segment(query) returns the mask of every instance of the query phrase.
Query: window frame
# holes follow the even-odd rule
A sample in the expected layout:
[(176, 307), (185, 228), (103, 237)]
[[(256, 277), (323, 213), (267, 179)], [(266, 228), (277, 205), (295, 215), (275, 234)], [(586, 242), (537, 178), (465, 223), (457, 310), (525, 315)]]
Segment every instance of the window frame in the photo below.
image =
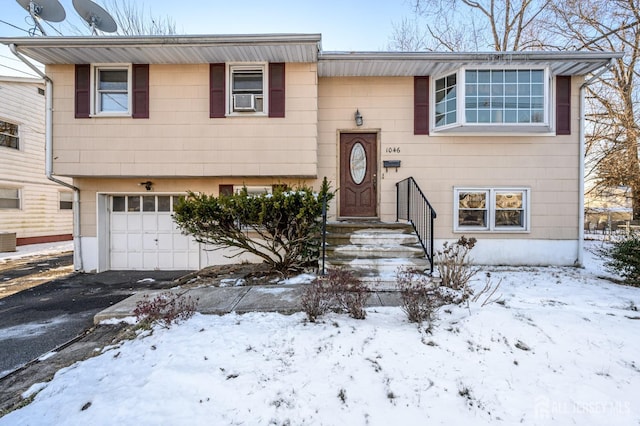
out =
[[(531, 132), (540, 133), (551, 133), (555, 125), (554, 118), (553, 99), (555, 95), (554, 86), (552, 82), (552, 77), (549, 67), (511, 66), (497, 66), (475, 66), (461, 67), (455, 70), (435, 75), (430, 81), (430, 102), (433, 106), (430, 112), (430, 128), (434, 135), (459, 131), (485, 133), (493, 131), (498, 132), (527, 133)], [(543, 71), (543, 121), (539, 123), (498, 122), (490, 123), (467, 122), (466, 100), (467, 96), (466, 79), (466, 71)], [(436, 126), (436, 90), (438, 81), (456, 75), (455, 91), (456, 95), (456, 119), (454, 123)], [(491, 93), (488, 98), (493, 99)]]
[(10, 120), (5, 120), (4, 118), (0, 118), (0, 122), (3, 122), (16, 127), (16, 135), (12, 135), (4, 132), (0, 132), (0, 134), (6, 135), (7, 136), (11, 138), (15, 138), (16, 140), (16, 147), (4, 145), (0, 145), (0, 147), (4, 148), (13, 149), (20, 151), (21, 149), (21, 145), (20, 141), (21, 137), (21, 125)]
[[(91, 98), (91, 117), (131, 117), (133, 108), (132, 107), (133, 90), (132, 73), (132, 64), (91, 64), (91, 77), (90, 86), (91, 90), (90, 94)], [(101, 110), (99, 91), (99, 80), (98, 76), (101, 70), (126, 71), (127, 73), (127, 88), (126, 92), (127, 96), (127, 110), (110, 112)]]
[[(227, 116), (268, 116), (269, 95), (269, 87), (268, 62), (258, 62), (254, 63), (226, 63), (226, 81), (227, 87), (226, 106)], [(250, 111), (234, 110), (234, 79), (234, 71), (260, 71), (262, 74), (262, 111)]]
[(22, 210), (22, 192), (21, 188), (11, 187), (0, 187), (0, 191), (5, 190), (16, 191), (16, 198), (0, 198), (0, 200), (17, 200), (17, 207), (2, 207), (2, 203), (0, 203), (0, 210)]
[[(454, 232), (483, 232), (506, 233), (527, 233), (531, 232), (530, 222), (531, 213), (530, 192), (530, 188), (524, 187), (454, 187), (453, 196), (454, 209), (453, 210), (453, 224)], [(486, 222), (485, 226), (479, 226), (461, 225), (459, 222), (459, 215), (461, 210), (459, 200), (460, 194), (465, 192), (476, 193), (486, 193), (486, 208)], [(502, 226), (496, 225), (497, 211), (508, 211), (510, 210), (522, 210), (522, 216), (523, 226), (518, 227), (514, 226)], [(504, 208), (500, 209), (496, 206), (497, 195), (504, 193), (513, 193), (518, 192), (522, 193), (522, 209), (508, 209)]]
[[(69, 210), (73, 210), (73, 192), (67, 191), (59, 191), (58, 199), (59, 203), (59, 210), (63, 211)], [(70, 195), (70, 200), (63, 200), (63, 195), (65, 196)], [(64, 207), (63, 206), (63, 202), (64, 204), (65, 202)]]

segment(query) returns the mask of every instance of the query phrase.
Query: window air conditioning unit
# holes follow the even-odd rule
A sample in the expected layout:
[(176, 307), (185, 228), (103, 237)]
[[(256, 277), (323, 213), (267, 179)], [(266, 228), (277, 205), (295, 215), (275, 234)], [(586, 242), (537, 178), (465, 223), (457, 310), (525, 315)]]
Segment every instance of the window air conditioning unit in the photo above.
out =
[(255, 98), (253, 94), (233, 94), (233, 101), (234, 105), (233, 107), (234, 111), (256, 111), (255, 104)]

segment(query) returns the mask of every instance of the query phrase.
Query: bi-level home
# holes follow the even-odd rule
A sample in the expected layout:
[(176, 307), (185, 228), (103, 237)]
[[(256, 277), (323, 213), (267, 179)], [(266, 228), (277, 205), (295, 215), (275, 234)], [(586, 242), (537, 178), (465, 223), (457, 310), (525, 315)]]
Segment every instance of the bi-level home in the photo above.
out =
[[(76, 267), (87, 271), (117, 269), (197, 269), (214, 261), (209, 252), (179, 232), (171, 220), (173, 202), (188, 190), (217, 194), (233, 191), (245, 184), (250, 191), (267, 191), (274, 185), (305, 183), (317, 187), (325, 175), (339, 194), (330, 207), (330, 219), (393, 222), (407, 217), (406, 209), (428, 201), (419, 213), (436, 219), (428, 231), (436, 246), (464, 235), (479, 239), (473, 255), (477, 263), (571, 265), (581, 262), (583, 220), (583, 90), (591, 75), (603, 72), (616, 53), (560, 52), (442, 53), (360, 52), (323, 52), (320, 34), (270, 34), (264, 35), (105, 37), (44, 37), (0, 39), (22, 58), (46, 65), (51, 168), (55, 176), (72, 178), (77, 195)], [(403, 193), (410, 190), (420, 195), (420, 202)]]
[(15, 249), (16, 244), (20, 245), (68, 240), (72, 239), (72, 208), (73, 194), (71, 190), (47, 179), (45, 173), (45, 84), (43, 79), (0, 76), (0, 251)]

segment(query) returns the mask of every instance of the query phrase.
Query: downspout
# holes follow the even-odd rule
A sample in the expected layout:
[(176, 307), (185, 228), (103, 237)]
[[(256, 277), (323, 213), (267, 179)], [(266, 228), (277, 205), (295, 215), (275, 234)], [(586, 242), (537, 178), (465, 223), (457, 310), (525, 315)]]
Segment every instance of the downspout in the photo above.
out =
[(579, 229), (578, 250), (576, 263), (578, 267), (583, 267), (584, 237), (584, 229), (585, 219), (584, 215), (585, 199), (585, 168), (586, 164), (585, 155), (586, 151), (585, 144), (585, 92), (587, 87), (603, 74), (609, 70), (613, 65), (613, 59), (610, 59), (607, 65), (601, 68), (597, 73), (593, 75), (581, 85), (579, 90), (580, 102), (579, 114), (580, 118), (579, 133), (579, 156), (580, 160), (579, 171), (579, 209), (578, 213), (579, 217)]
[(11, 43), (9, 47), (12, 53), (35, 72), (45, 80), (46, 89), (45, 94), (45, 174), (48, 179), (58, 184), (74, 190), (73, 209), (73, 227), (74, 249), (74, 270), (83, 270), (82, 251), (80, 228), (80, 189), (73, 185), (58, 179), (53, 176), (53, 82), (49, 77), (18, 52), (15, 44)]

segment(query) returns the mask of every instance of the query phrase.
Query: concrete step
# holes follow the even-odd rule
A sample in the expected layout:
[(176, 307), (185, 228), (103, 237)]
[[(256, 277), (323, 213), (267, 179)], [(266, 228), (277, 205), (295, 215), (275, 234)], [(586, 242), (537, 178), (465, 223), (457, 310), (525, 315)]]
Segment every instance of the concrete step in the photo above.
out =
[(424, 270), (429, 268), (429, 260), (422, 258), (367, 258), (345, 259), (338, 259), (333, 258), (325, 260), (325, 268), (337, 268), (341, 267), (356, 271), (363, 276), (372, 275), (370, 276), (396, 274), (399, 269), (413, 269)]
[(417, 245), (410, 246), (404, 245), (380, 244), (368, 244), (364, 245), (352, 244), (347, 245), (333, 246), (327, 246), (326, 251), (327, 255), (332, 258), (352, 259), (363, 258), (419, 258), (424, 257), (424, 251), (421, 246)]

